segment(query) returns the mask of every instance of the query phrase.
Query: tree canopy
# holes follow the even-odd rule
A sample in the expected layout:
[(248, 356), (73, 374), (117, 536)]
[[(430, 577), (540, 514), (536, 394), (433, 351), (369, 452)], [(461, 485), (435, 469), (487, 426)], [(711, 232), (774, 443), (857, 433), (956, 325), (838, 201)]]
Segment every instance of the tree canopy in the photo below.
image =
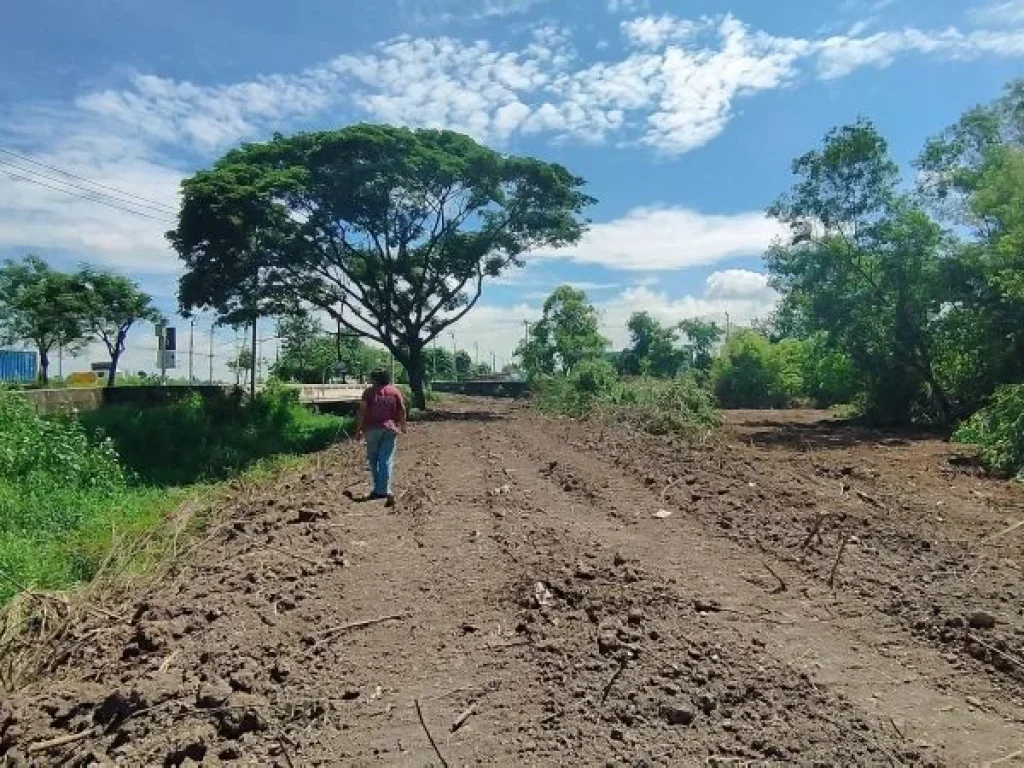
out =
[(519, 346), (517, 354), (524, 363), (524, 368), (532, 375), (570, 374), (580, 362), (602, 356), (609, 342), (600, 333), (597, 312), (583, 291), (565, 285), (556, 289), (545, 301), (541, 319), (533, 324), (527, 337)]
[(339, 130), (275, 137), (269, 142), (245, 145), (183, 183), (183, 204), (177, 228), (168, 235), (187, 267), (178, 296), (184, 309), (207, 308), (235, 316), (251, 313), (257, 304), (272, 306), (307, 303), (327, 312), (348, 330), (385, 346), (408, 371), (417, 405), (423, 406), (424, 348), (447, 327), (465, 315), (479, 299), (485, 279), (520, 265), (530, 249), (574, 243), (583, 233), (582, 210), (593, 201), (582, 192), (583, 181), (560, 166), (532, 158), (502, 155), (452, 131), (359, 124)]
[(49, 382), (49, 355), (54, 348), (62, 346), (71, 352), (84, 345), (88, 332), (83, 322), (83, 296), (72, 276), (52, 269), (39, 256), (29, 255), (19, 261), (7, 260), (0, 268), (0, 343), (8, 344), (25, 341), (32, 343), (39, 354), (39, 376), (43, 385)]
[(73, 283), (79, 294), (81, 326), (88, 334), (102, 342), (108, 351), (111, 365), (107, 378), (107, 387), (114, 386), (120, 359), (125, 350), (128, 332), (134, 324), (140, 321), (158, 322), (161, 318), (159, 311), (153, 306), (151, 296), (141, 290), (137, 284), (125, 277), (86, 266), (73, 276)]

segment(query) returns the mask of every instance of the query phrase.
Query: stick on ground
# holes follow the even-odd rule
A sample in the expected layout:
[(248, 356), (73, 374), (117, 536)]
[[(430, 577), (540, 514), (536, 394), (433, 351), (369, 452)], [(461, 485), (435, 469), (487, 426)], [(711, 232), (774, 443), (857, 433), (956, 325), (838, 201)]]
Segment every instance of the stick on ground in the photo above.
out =
[(461, 713), (453, 722), (450, 728), (450, 733), (456, 733), (474, 713), (478, 704), (474, 703)]
[(604, 687), (600, 703), (604, 704), (614, 684), (624, 671), (627, 665), (625, 661), (623, 660), (618, 668)]
[(440, 751), (438, 746), (433, 737), (425, 721), (418, 698), (414, 700), (415, 706), (419, 721), (434, 751), (444, 768), (451, 768)]
[(841, 561), (842, 556), (850, 536), (849, 532), (845, 532), (843, 536), (834, 562), (829, 575), (828, 584), (830, 588), (834, 589), (834, 584), (837, 571)]
[(366, 627), (385, 622), (402, 620), (409, 617), (407, 613), (399, 613), (371, 619), (362, 620), (324, 630), (321, 635), (325, 638), (347, 631)]
[(54, 738), (46, 741), (38, 742), (28, 745), (26, 752), (30, 754), (46, 751), (50, 749), (74, 743), (90, 737), (96, 734), (98, 729), (94, 728), (89, 728), (83, 731)]
[(764, 568), (779, 582), (777, 587), (771, 591), (772, 594), (776, 594), (786, 592), (788, 588), (786, 583), (781, 576), (776, 573), (767, 562), (763, 562)]

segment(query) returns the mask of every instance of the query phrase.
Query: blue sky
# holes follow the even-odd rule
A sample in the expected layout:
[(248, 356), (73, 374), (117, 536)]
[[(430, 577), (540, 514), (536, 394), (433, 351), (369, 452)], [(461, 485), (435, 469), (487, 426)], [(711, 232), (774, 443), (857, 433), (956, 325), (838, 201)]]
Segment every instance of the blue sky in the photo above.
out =
[[(534, 255), (528, 268), (489, 285), (479, 306), (456, 329), (459, 344), (507, 358), (526, 320), (536, 317), (543, 297), (562, 281), (586, 288), (601, 311), (606, 335), (620, 346), (628, 313), (644, 307), (669, 322), (696, 315), (743, 322), (769, 313), (775, 299), (761, 272), (760, 254), (779, 230), (760, 213), (787, 185), (790, 160), (816, 145), (830, 127), (868, 115), (880, 125), (900, 163), (909, 164), (924, 142), (974, 104), (991, 100), (1024, 65), (1024, 0), (731, 0), (378, 0), (373, 3), (259, 0), (244, 3), (36, 0), (11, 4), (0, 32), (0, 147), (124, 192), (125, 211), (40, 186), (39, 181), (66, 189), (67, 176), (0, 153), (0, 258), (38, 252), (60, 267), (88, 261), (130, 274), (155, 294), (166, 312), (173, 311), (178, 262), (164, 242), (180, 178), (208, 164), (240, 141), (364, 120), (455, 128), (503, 150), (559, 161), (587, 179), (594, 198), (593, 231), (571, 250)], [(130, 369), (149, 367), (148, 332), (134, 335)], [(225, 331), (216, 342), (228, 351), (232, 335)]]

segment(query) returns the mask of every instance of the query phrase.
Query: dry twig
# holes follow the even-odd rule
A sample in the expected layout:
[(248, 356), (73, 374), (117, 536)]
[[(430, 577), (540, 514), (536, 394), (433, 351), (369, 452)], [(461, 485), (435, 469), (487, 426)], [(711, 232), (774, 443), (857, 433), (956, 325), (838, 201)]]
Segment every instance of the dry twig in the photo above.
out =
[(624, 671), (626, 669), (627, 663), (625, 660), (621, 660), (618, 668), (605, 686), (603, 690), (600, 702), (603, 705), (607, 698), (614, 684)]
[(94, 735), (98, 732), (98, 728), (88, 728), (83, 731), (65, 735), (44, 741), (38, 742), (28, 745), (26, 750), (28, 754), (33, 754), (77, 742), (88, 738)]
[(834, 584), (836, 575), (844, 551), (850, 537), (849, 532), (845, 532), (843, 536), (834, 562), (829, 575), (828, 584), (830, 588), (834, 589)]
[(321, 634), (323, 638), (326, 638), (350, 630), (363, 628), (377, 624), (409, 618), (407, 613), (401, 613), (353, 622), (324, 630)]
[(453, 722), (450, 728), (450, 733), (454, 733), (460, 729), (465, 723), (475, 712), (478, 703), (473, 703), (458, 716)]
[(1003, 658), (1024, 672), (1024, 660), (1000, 650), (988, 643), (982, 640), (972, 633), (968, 633), (967, 637), (972, 641), (977, 643), (991, 652), (996, 654)]
[(442, 754), (429, 729), (423, 716), (420, 704), (418, 699), (414, 699), (415, 706), (419, 721), (434, 751), (444, 768), (450, 768), (448, 763)]
[(776, 594), (786, 592), (788, 588), (786, 583), (781, 576), (776, 573), (767, 562), (763, 562), (763, 564), (766, 569), (779, 583), (777, 587), (771, 591), (772, 594)]

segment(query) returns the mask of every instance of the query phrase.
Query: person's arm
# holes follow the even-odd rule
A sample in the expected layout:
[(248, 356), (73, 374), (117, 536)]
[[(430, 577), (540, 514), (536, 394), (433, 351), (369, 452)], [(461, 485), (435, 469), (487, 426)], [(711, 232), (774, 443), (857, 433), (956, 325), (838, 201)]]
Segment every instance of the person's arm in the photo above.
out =
[(360, 439), (363, 437), (365, 430), (365, 420), (367, 408), (367, 404), (365, 398), (361, 400), (357, 417), (355, 435), (356, 439)]
[(399, 429), (402, 434), (406, 433), (407, 413), (407, 408), (403, 396), (399, 393), (398, 400), (398, 413), (397, 424)]

